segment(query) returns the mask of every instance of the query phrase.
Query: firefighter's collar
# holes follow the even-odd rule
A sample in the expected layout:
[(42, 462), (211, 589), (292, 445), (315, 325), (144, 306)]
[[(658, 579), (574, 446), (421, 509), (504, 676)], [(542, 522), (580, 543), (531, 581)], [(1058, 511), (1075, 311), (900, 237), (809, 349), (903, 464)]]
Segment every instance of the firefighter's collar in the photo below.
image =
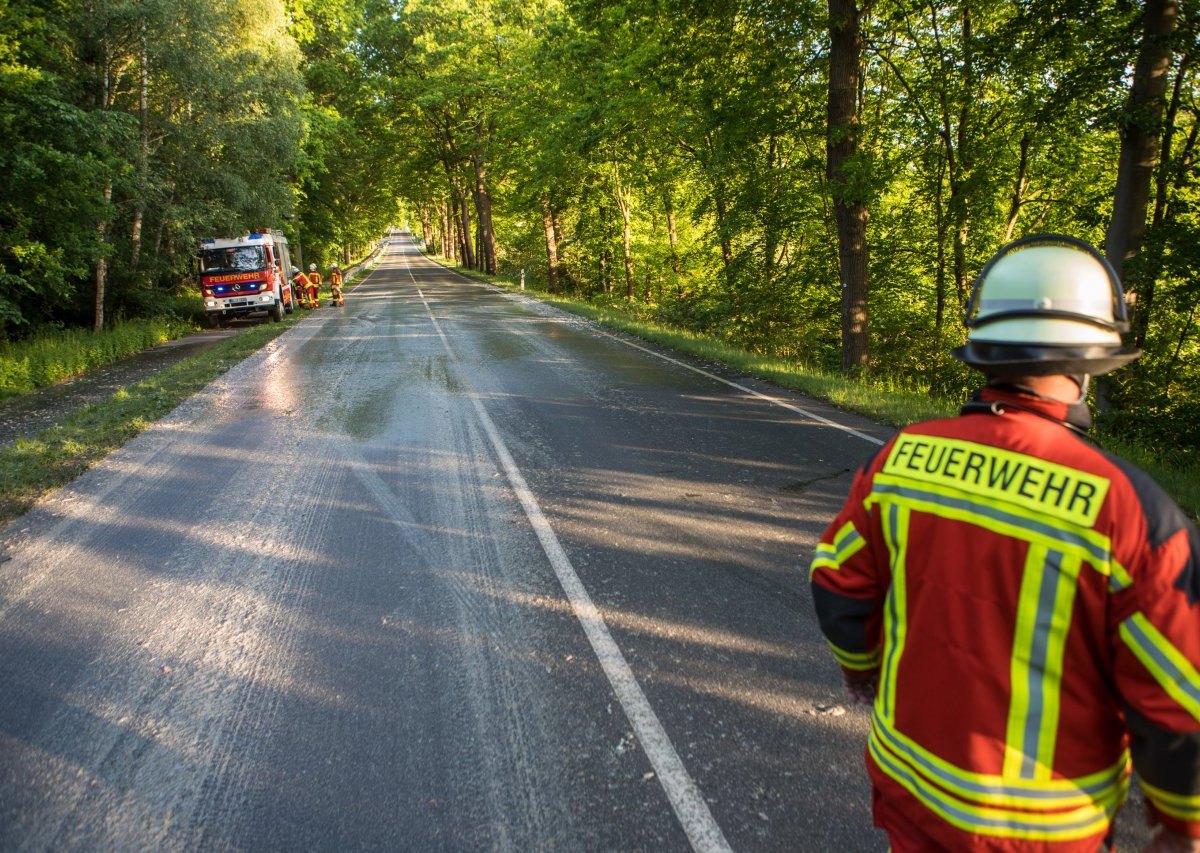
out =
[(986, 412), (1002, 416), (1007, 408), (1027, 412), (1059, 423), (1077, 433), (1086, 436), (1092, 425), (1092, 416), (1086, 402), (1067, 403), (1045, 397), (1026, 387), (1008, 383), (995, 383), (980, 388), (962, 408), (962, 414)]

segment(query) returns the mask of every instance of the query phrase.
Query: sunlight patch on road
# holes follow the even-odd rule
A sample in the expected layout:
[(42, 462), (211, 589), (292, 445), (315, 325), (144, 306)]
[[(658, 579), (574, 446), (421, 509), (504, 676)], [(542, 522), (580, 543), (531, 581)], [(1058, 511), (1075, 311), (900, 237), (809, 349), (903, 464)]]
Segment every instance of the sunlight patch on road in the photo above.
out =
[[(773, 657), (783, 660), (795, 660), (796, 649), (789, 645), (762, 641), (747, 636), (688, 623), (665, 619), (660, 616), (649, 616), (595, 604), (598, 613), (609, 626), (634, 633), (666, 639), (682, 643), (755, 657)], [(502, 591), (491, 588), (478, 591), (522, 606), (564, 614), (572, 613), (571, 603), (564, 599), (547, 597), (514, 590)], [(471, 581), (471, 575), (463, 573), (461, 579), (465, 584)]]

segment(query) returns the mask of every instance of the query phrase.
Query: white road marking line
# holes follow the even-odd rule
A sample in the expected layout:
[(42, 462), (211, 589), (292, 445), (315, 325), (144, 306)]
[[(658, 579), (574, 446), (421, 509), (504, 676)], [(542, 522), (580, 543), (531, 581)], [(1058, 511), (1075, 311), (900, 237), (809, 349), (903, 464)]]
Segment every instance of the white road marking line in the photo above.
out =
[[(732, 851), (729, 845), (707, 806), (699, 789), (689, 774), (592, 599), (575, 571), (566, 553), (478, 395), (469, 394), (472, 404), (512, 487), (602, 667), (694, 850), (703, 852)], [(438, 335), (451, 358), (457, 358), (422, 291), (418, 287), (418, 294)]]
[[(699, 368), (611, 334), (599, 329), (595, 329), (597, 334), (688, 370), (768, 402), (811, 420), (842, 431), (875, 445), (882, 446), (887, 442), (786, 402), (777, 398), (757, 391)], [(475, 280), (460, 276), (473, 284), (478, 284)], [(499, 288), (495, 288), (503, 293), (508, 293)]]
[(600, 330), (596, 330), (597, 334), (638, 350), (753, 396), (769, 402), (807, 418), (842, 431), (871, 443), (882, 446), (886, 441), (874, 437), (766, 394), (757, 391), (699, 368), (637, 344)]

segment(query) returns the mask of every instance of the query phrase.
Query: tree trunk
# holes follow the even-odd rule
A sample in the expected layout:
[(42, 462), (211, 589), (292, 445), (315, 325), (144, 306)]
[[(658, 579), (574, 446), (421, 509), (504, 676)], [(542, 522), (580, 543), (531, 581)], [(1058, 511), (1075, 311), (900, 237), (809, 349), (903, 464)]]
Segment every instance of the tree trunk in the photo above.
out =
[(723, 185), (718, 184), (714, 192), (714, 207), (717, 220), (716, 224), (720, 242), (722, 261), (727, 286), (732, 292), (732, 265), (733, 259), (731, 241), (728, 234), (727, 209)]
[[(161, 254), (162, 247), (166, 234), (167, 222), (168, 218), (165, 214), (160, 217), (157, 228), (153, 251), (153, 256), (156, 262)], [(175, 182), (173, 179), (169, 185), (166, 200), (162, 207), (162, 211), (168, 211), (172, 209), (174, 205)]]
[(634, 286), (633, 263), (631, 249), (631, 226), (629, 213), (625, 212), (623, 216), (624, 220), (623, 231), (623, 251), (624, 271), (627, 299), (633, 299), (634, 293)]
[[(1185, 55), (1181, 61), (1175, 79), (1163, 126), (1159, 163), (1156, 170), (1152, 226), (1157, 232), (1166, 223), (1174, 221), (1174, 203), (1169, 203), (1172, 188), (1179, 188), (1183, 182), (1180, 178), (1188, 173), (1186, 166), (1171, 169), (1177, 117), (1183, 100), (1185, 89), (1184, 85), (1190, 68), (1190, 57)], [(1136, 347), (1144, 347), (1149, 329), (1149, 319), (1152, 313), (1157, 279), (1163, 267), (1164, 248), (1162, 240), (1156, 240), (1151, 250), (1151, 257), (1142, 266), (1143, 274), (1139, 276), (1137, 296), (1138, 309), (1133, 316), (1133, 336)], [(1187, 163), (1196, 142), (1197, 131), (1200, 126), (1194, 123), (1179, 159), (1181, 164)], [(1172, 170), (1177, 178), (1171, 181)]]
[(552, 209), (555, 241), (560, 248), (563, 246), (565, 241), (560, 211)]
[(946, 220), (943, 202), (944, 196), (944, 181), (946, 162), (944, 158), (940, 161), (935, 186), (935, 225), (937, 245), (936, 251), (937, 263), (935, 279), (935, 329), (940, 335), (944, 327), (947, 296), (946, 265)]
[(131, 233), (130, 268), (134, 270), (138, 269), (141, 251), (143, 222), (148, 182), (147, 178), (149, 155), (149, 83), (148, 52), (143, 34), (140, 56), (139, 114), (140, 120), (140, 133), (138, 155), (138, 188), (133, 207)]
[(427, 249), (431, 248), (434, 243), (431, 212), (429, 207), (423, 205), (419, 207), (418, 211), (422, 232), (422, 240)]
[[(960, 306), (965, 306), (968, 302), (972, 282), (969, 274), (966, 253), (972, 225), (968, 186), (974, 159), (974, 153), (971, 138), (973, 101), (970, 97), (964, 99), (959, 109), (956, 133), (956, 153), (957, 167), (951, 175), (951, 208), (956, 225), (954, 251), (955, 283)], [(973, 30), (969, 3), (961, 6), (962, 40), (962, 77), (968, 92), (974, 92), (977, 86), (973, 48)]]
[(492, 205), (486, 182), (486, 169), (480, 154), (476, 153), (471, 157), (475, 178), (474, 196), (479, 233), (480, 253), (480, 261), (483, 271), (490, 275), (496, 275), (498, 264), (497, 253), (492, 213)]
[(671, 195), (668, 191), (664, 196), (664, 200), (668, 230), (671, 271), (678, 277), (681, 273), (681, 269), (678, 250), (678, 235), (675, 211)]
[[(94, 276), (94, 312), (93, 329), (97, 332), (102, 331), (106, 322), (105, 311), (108, 265), (106, 250), (109, 210), (112, 198), (113, 184), (111, 175), (107, 175), (102, 193), (103, 198), (104, 218), (96, 221), (97, 243), (97, 255)], [(106, 40), (102, 52), (102, 66), (100, 70), (100, 107), (102, 111), (108, 111), (112, 105), (112, 81), (110, 75), (111, 52)]]
[[(968, 177), (972, 161), (971, 144), (972, 100), (968, 97), (958, 106), (957, 117), (952, 112), (953, 107), (945, 84), (938, 89), (940, 113), (937, 131), (943, 145), (946, 182), (949, 189), (949, 198), (946, 205), (944, 234), (950, 235), (954, 285), (960, 309), (967, 304), (971, 282), (968, 275), (967, 248), (971, 225), (968, 191)], [(969, 7), (965, 3), (962, 7), (961, 58), (956, 60), (961, 67), (962, 80), (967, 91), (974, 91), (977, 84), (974, 71), (972, 29)], [(936, 25), (937, 7), (932, 5), (928, 9), (934, 17), (932, 29), (939, 54), (945, 57), (952, 51), (944, 46)]]
[(1006, 244), (1012, 240), (1015, 232), (1020, 210), (1028, 184), (1028, 175), (1029, 153), (1031, 142), (1030, 132), (1026, 132), (1022, 136), (1019, 147), (1020, 151), (1017, 174), (1015, 179), (1006, 222), (1005, 233), (1003, 242)]
[(558, 265), (559, 265), (557, 243), (554, 226), (554, 220), (549, 199), (544, 197), (542, 201), (544, 230), (548, 264), (548, 285), (550, 293), (558, 293), (560, 289)]
[[(105, 311), (108, 263), (105, 253), (107, 238), (108, 221), (106, 219), (97, 221), (96, 228), (98, 239), (99, 254), (97, 258), (94, 279), (95, 293), (93, 330), (98, 332), (103, 330), (106, 322)], [(112, 181), (110, 177), (106, 182), (103, 195), (106, 211), (111, 203), (113, 189)]]
[(678, 235), (675, 211), (671, 192), (668, 188), (664, 193), (664, 204), (666, 215), (669, 245), (670, 263), (675, 294), (677, 298), (682, 297), (681, 266), (678, 249)]
[[(1146, 0), (1143, 21), (1143, 35), (1124, 118), (1112, 217), (1106, 237), (1105, 254), (1119, 276), (1125, 278), (1125, 267), (1140, 251), (1145, 229), (1150, 189), (1159, 156), (1163, 100), (1171, 58), (1171, 36), (1177, 27), (1178, 0)], [(1132, 304), (1136, 305), (1136, 287), (1131, 285), (1126, 291)]]
[(469, 206), (466, 197), (456, 189), (454, 194), (457, 198), (456, 206), (458, 211), (458, 239), (460, 250), (460, 257), (462, 265), (468, 269), (475, 269), (475, 258), (472, 243), (472, 232)]
[(965, 212), (965, 201), (962, 197), (962, 188), (960, 185), (956, 191), (952, 186), (951, 195), (951, 208), (956, 224), (953, 237), (953, 258), (954, 280), (959, 306), (964, 307), (968, 304), (971, 285), (967, 266), (966, 249), (969, 238), (970, 223)]
[(634, 253), (631, 248), (634, 243), (634, 229), (632, 229), (632, 211), (634, 211), (634, 194), (620, 179), (620, 166), (614, 166), (612, 172), (612, 194), (617, 203), (617, 209), (620, 213), (620, 223), (623, 227), (620, 231), (620, 243), (625, 266), (625, 299), (634, 299)]
[(827, 142), (827, 175), (833, 195), (839, 243), (839, 264), (841, 276), (842, 352), (842, 368), (845, 373), (861, 372), (869, 367), (868, 254), (866, 235), (868, 211), (860, 190), (851, 186), (850, 168), (858, 153), (858, 99), (861, 53), (860, 12), (856, 0), (828, 0), (831, 45), (830, 54)]
[[(770, 197), (766, 200), (763, 234), (763, 280), (769, 285), (775, 280), (776, 257), (780, 241), (781, 226), (777, 203), (774, 197)], [(769, 139), (766, 166), (767, 174), (776, 172), (778, 160), (778, 141), (773, 133)]]

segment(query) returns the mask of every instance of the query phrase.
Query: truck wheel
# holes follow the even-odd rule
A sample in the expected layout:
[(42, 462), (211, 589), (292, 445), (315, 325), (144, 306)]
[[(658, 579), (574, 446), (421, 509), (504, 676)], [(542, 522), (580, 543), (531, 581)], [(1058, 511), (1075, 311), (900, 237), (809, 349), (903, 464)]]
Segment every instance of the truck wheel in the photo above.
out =
[(277, 300), (270, 312), (270, 317), (273, 322), (278, 322), (283, 320), (285, 316), (285, 309), (282, 300)]
[(215, 329), (219, 328), (221, 324), (221, 320), (220, 316), (216, 314), (213, 314), (208, 317), (208, 324), (210, 328)]
[(230, 327), (231, 320), (230, 318), (222, 316), (217, 317), (217, 325), (222, 329)]

